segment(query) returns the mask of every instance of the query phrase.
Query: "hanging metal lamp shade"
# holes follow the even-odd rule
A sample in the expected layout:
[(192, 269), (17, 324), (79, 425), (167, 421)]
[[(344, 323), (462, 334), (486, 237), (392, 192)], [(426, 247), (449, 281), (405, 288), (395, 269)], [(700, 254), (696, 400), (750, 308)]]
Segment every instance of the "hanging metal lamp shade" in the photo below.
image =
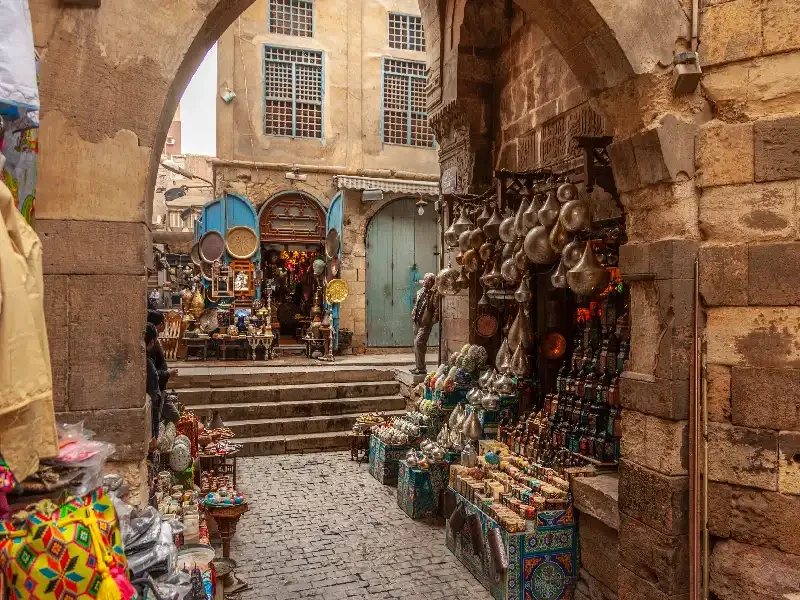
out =
[(470, 230), (474, 227), (472, 223), (466, 214), (466, 210), (462, 210), (459, 217), (453, 225), (454, 229), (459, 236), (466, 231)]

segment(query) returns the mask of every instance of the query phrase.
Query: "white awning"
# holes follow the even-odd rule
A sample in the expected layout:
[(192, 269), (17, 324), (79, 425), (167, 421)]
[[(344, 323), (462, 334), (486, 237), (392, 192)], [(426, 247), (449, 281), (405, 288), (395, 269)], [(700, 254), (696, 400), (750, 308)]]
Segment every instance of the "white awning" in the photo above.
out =
[(334, 177), (335, 184), (338, 189), (367, 190), (379, 190), (388, 193), (401, 193), (413, 195), (420, 195), (439, 196), (439, 183), (434, 181), (422, 181), (393, 179), (373, 178), (354, 176), (339, 175)]

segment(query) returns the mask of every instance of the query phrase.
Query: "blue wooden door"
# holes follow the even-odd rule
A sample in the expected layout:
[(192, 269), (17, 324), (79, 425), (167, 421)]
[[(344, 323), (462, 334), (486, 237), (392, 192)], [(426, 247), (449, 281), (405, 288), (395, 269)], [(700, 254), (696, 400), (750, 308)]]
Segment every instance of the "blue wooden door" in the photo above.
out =
[[(340, 245), (338, 257), (341, 261), (341, 246), (343, 222), (343, 197), (340, 191), (332, 200), (328, 209), (326, 220), (326, 235), (329, 230), (334, 229), (339, 232)], [(339, 309), (339, 305), (335, 304), (332, 311), (333, 319), (333, 323), (336, 333), (335, 346), (338, 346)]]
[[(407, 347), (413, 345), (412, 335), (411, 312), (415, 296), (420, 287), (420, 281), (426, 272), (437, 273), (439, 261), (438, 230), (435, 211), (429, 206), (422, 216), (418, 215), (415, 199), (401, 199), (386, 206), (371, 219), (367, 233), (367, 260), (366, 313), (367, 345), (375, 347)], [(437, 325), (431, 335), (429, 346), (438, 345), (439, 333)]]

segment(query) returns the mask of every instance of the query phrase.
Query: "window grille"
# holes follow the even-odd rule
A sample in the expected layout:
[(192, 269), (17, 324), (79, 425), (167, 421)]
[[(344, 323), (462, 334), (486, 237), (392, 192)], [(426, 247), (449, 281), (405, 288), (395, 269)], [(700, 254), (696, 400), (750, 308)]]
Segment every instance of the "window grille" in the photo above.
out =
[(385, 143), (425, 147), (433, 147), (433, 133), (428, 123), (426, 108), (426, 64), (421, 62), (384, 58), (383, 67), (383, 139)]
[(323, 78), (322, 52), (265, 46), (264, 53), (265, 135), (274, 135), (313, 138), (322, 138)]
[(313, 37), (313, 2), (309, 0), (269, 0), (269, 32), (273, 33), (305, 37)]
[(425, 40), (423, 27), (421, 17), (394, 13), (389, 13), (389, 44), (390, 48), (417, 51), (425, 51)]

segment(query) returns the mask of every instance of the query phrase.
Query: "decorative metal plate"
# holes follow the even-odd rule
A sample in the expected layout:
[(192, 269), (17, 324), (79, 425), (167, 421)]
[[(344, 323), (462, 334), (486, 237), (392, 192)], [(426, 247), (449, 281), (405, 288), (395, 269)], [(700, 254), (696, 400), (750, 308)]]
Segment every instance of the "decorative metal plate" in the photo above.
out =
[(192, 247), (190, 253), (190, 258), (193, 264), (200, 266), (202, 262), (199, 251), (199, 243), (195, 242)]
[(475, 320), (475, 329), (477, 334), (482, 337), (489, 338), (494, 336), (498, 328), (498, 320), (494, 315), (488, 314), (482, 314)]
[(252, 228), (244, 226), (237, 226), (229, 229), (226, 236), (226, 249), (231, 256), (236, 259), (245, 259), (249, 258), (255, 254), (258, 248), (259, 240), (255, 232)]
[(213, 271), (212, 264), (208, 262), (203, 262), (200, 266), (200, 270), (203, 278), (208, 281), (212, 281)]
[(334, 257), (338, 257), (338, 254), (340, 246), (340, 241), (339, 234), (337, 230), (332, 228), (328, 232), (326, 237), (325, 244), (326, 255), (329, 259)]
[(222, 259), (225, 249), (225, 243), (220, 233), (216, 231), (212, 230), (207, 232), (199, 239), (199, 253), (202, 260), (208, 263), (212, 263), (216, 260)]
[(334, 279), (328, 283), (325, 294), (326, 301), (330, 304), (337, 304), (342, 302), (348, 297), (349, 291), (347, 283), (341, 279)]
[(334, 257), (328, 260), (326, 271), (326, 277), (329, 281), (338, 278), (340, 273), (340, 262), (338, 257)]

